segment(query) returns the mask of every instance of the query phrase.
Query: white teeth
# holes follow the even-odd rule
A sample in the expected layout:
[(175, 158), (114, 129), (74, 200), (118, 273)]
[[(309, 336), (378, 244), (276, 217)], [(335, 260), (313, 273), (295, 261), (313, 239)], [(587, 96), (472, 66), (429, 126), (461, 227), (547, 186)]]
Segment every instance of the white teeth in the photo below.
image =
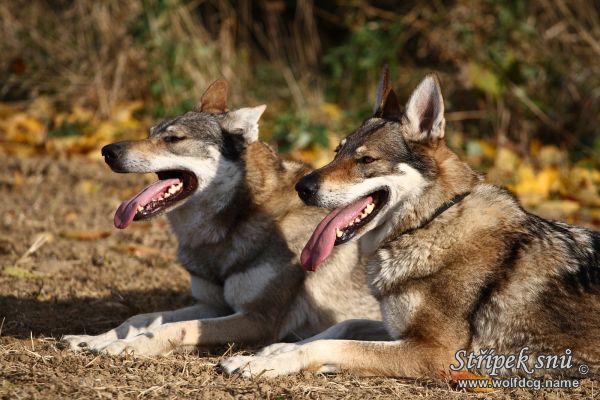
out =
[(170, 187), (168, 191), (168, 194), (173, 194), (177, 192), (178, 190), (175, 185), (174, 185)]
[(361, 214), (360, 217), (362, 219), (366, 218), (368, 215), (369, 214), (365, 212)]
[(168, 192), (164, 194), (164, 198), (167, 198), (171, 196), (171, 193)]
[(338, 238), (343, 236), (343, 232), (338, 228), (336, 228), (336, 235)]
[(369, 214), (373, 211), (375, 207), (374, 203), (371, 203), (366, 206), (365, 211), (368, 215)]
[(347, 225), (349, 226), (353, 226), (354, 225), (354, 221), (352, 221)]
[(141, 206), (142, 205), (138, 206), (137, 211), (140, 212), (141, 212), (145, 209)]
[(359, 223), (361, 220), (358, 216), (354, 221), (355, 223)]

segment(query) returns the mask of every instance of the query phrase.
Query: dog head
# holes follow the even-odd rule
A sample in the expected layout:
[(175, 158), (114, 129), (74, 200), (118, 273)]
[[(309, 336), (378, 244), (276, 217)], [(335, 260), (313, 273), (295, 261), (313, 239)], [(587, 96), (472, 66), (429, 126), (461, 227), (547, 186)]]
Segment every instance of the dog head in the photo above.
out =
[(194, 110), (177, 117), (163, 121), (151, 128), (147, 140), (117, 142), (106, 146), (102, 150), (105, 161), (113, 171), (123, 173), (157, 173), (158, 181), (148, 187), (132, 198), (122, 203), (115, 214), (115, 227), (125, 228), (134, 220), (141, 220), (151, 218), (180, 206), (190, 199), (199, 196), (209, 188), (218, 192), (218, 188), (226, 184), (229, 186), (239, 178), (242, 169), (239, 164), (240, 157), (246, 145), (258, 139), (258, 121), (265, 109), (266, 105), (229, 111), (226, 108), (227, 94), (227, 83), (219, 79), (209, 87), (202, 97), (201, 102)]
[(403, 114), (400, 109), (396, 96), (390, 85), (388, 72), (385, 68), (378, 86), (373, 116), (369, 118), (356, 130), (340, 142), (333, 161), (301, 179), (295, 187), (304, 203), (334, 209), (318, 226), (306, 246), (301, 257), (302, 264), (308, 269), (313, 270), (328, 256), (334, 246), (359, 237), (389, 221), (397, 210), (410, 199), (419, 197), (434, 180), (437, 172), (437, 164), (431, 155), (431, 149), (436, 147), (443, 140), (445, 125), (443, 100), (438, 80), (434, 75), (427, 75), (411, 95)]

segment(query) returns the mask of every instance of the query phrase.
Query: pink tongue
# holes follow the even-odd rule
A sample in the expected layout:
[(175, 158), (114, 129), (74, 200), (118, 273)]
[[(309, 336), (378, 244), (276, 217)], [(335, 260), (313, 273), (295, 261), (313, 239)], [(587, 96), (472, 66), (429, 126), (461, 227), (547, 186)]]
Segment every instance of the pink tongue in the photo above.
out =
[(149, 186), (133, 197), (132, 198), (121, 203), (116, 212), (114, 218), (114, 226), (120, 229), (123, 229), (129, 226), (137, 212), (138, 206), (146, 206), (153, 198), (157, 200), (161, 193), (165, 191), (170, 186), (182, 182), (178, 179), (168, 179), (164, 180), (160, 180)]
[(320, 265), (331, 253), (336, 240), (336, 228), (342, 228), (347, 226), (350, 222), (360, 215), (362, 211), (368, 204), (373, 203), (373, 197), (367, 196), (343, 208), (336, 209), (323, 219), (316, 228), (301, 254), (300, 260), (302, 265), (306, 270), (315, 271), (318, 265)]

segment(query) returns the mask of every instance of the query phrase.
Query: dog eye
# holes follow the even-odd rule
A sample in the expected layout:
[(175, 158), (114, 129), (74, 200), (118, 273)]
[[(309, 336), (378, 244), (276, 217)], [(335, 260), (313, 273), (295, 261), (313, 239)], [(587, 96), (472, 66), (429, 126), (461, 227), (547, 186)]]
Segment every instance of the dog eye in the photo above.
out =
[(173, 136), (168, 136), (164, 137), (164, 141), (168, 143), (175, 143), (181, 141), (185, 139), (185, 137), (175, 136), (171, 135)]
[(365, 164), (369, 164), (375, 161), (376, 159), (370, 156), (365, 156), (359, 159), (360, 163)]

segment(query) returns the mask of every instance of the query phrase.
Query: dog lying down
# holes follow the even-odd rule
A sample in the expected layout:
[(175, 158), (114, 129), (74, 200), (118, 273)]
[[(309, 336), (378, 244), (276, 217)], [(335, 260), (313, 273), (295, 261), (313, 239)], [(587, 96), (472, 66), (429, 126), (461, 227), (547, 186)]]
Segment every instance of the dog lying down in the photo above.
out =
[[(125, 229), (134, 221), (147, 220), (165, 212), (178, 241), (178, 260), (190, 274), (192, 295), (197, 303), (182, 309), (133, 316), (116, 328), (97, 336), (71, 335), (62, 338), (74, 350), (88, 349), (95, 353), (150, 355), (162, 355), (178, 349), (232, 343), (267, 344), (285, 340), (299, 340), (321, 333), (324, 338), (329, 335), (349, 337), (364, 336), (364, 325), (376, 325), (367, 332), (374, 339), (388, 337), (375, 321), (381, 318), (378, 303), (370, 294), (357, 243), (335, 249), (320, 272), (307, 274), (300, 266), (299, 255), (311, 232), (328, 212), (317, 207), (304, 205), (294, 191), (294, 184), (311, 170), (301, 162), (284, 161), (266, 144), (258, 140), (258, 122), (266, 106), (226, 110), (227, 84), (221, 80), (213, 83), (204, 94), (200, 105), (194, 110), (155, 125), (146, 140), (119, 142), (105, 146), (101, 151), (113, 171), (121, 173), (156, 173), (158, 180), (119, 206), (114, 219), (117, 228)], [(322, 332), (331, 326), (350, 319), (334, 331)]]
[[(374, 114), (340, 143), (334, 161), (301, 179), (296, 188), (305, 203), (334, 210), (317, 226), (302, 253), (302, 264), (317, 274), (330, 267), (327, 263), (338, 250), (359, 241), (365, 254), (370, 254), (366, 267), (371, 287), (382, 308), (383, 324), (394, 341), (378, 342), (365, 338), (359, 341), (309, 339), (300, 344), (273, 344), (254, 357), (240, 356), (223, 361), (221, 367), (226, 373), (270, 377), (306, 370), (333, 372), (343, 370), (362, 375), (418, 377), (445, 375), (454, 369), (469, 368), (465, 358), (497, 354), (506, 358), (499, 369), (485, 361), (470, 371), (493, 375), (565, 375), (579, 377), (600, 363), (600, 233), (582, 228), (546, 220), (525, 211), (507, 190), (488, 184), (444, 144), (444, 105), (437, 77), (428, 75), (413, 92), (402, 113), (385, 70), (380, 82)], [(566, 356), (562, 363), (551, 361)], [(365, 333), (377, 325), (371, 322)]]

